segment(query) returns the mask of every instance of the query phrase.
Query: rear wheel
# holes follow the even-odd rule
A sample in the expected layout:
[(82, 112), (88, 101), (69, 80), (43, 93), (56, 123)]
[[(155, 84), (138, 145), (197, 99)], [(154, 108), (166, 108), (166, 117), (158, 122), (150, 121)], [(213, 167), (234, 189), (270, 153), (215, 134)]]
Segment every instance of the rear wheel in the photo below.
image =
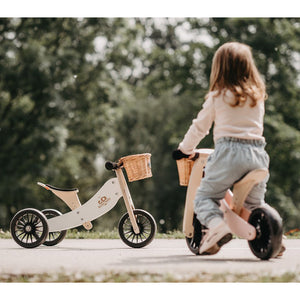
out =
[[(47, 246), (53, 246), (61, 242), (65, 237), (67, 233), (67, 230), (62, 230), (64, 231), (53, 232), (49, 232), (47, 237), (44, 243), (43, 244)], [(62, 215), (62, 213), (57, 210), (53, 209), (45, 209), (41, 212), (47, 217), (45, 218), (50, 219), (57, 216)]]
[(43, 213), (33, 208), (28, 208), (20, 211), (16, 213), (12, 219), (10, 224), (10, 228), (11, 234), (16, 243), (25, 248), (33, 248), (37, 247), (43, 243), (46, 239), (48, 234), (48, 225), (46, 217)]
[(248, 241), (250, 248), (254, 255), (263, 260), (268, 260), (268, 259), (276, 256), (279, 252), (281, 248), (283, 231), (282, 224), (282, 220), (276, 210), (270, 207), (261, 207), (253, 210), (249, 218), (248, 222), (256, 228), (256, 237), (254, 240)]

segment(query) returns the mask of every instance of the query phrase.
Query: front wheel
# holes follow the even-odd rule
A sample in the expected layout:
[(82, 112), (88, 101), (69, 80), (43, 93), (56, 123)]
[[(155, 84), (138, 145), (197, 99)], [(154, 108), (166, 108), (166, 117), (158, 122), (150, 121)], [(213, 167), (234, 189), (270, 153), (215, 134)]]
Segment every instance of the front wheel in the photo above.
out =
[(43, 243), (46, 239), (48, 234), (48, 226), (47, 219), (43, 213), (36, 209), (32, 208), (27, 208), (20, 211), (16, 213), (12, 219), (10, 224), (10, 228), (11, 234), (16, 243), (25, 248), (33, 248), (37, 247)]
[(134, 231), (128, 213), (124, 214), (120, 220), (118, 226), (119, 234), (124, 243), (133, 248), (141, 248), (149, 244), (153, 239), (156, 232), (156, 223), (152, 215), (143, 210), (137, 209), (133, 211), (140, 232), (137, 235)]
[[(61, 230), (63, 231), (53, 232), (49, 232), (47, 237), (44, 243), (43, 244), (47, 246), (53, 246), (61, 242), (65, 237), (67, 233), (67, 230)], [(62, 213), (57, 210), (53, 209), (45, 209), (41, 212), (47, 217), (45, 218), (50, 219), (57, 216), (62, 215)]]
[(248, 241), (249, 246), (253, 254), (257, 257), (263, 260), (267, 260), (277, 255), (281, 248), (283, 231), (282, 224), (282, 220), (276, 210), (270, 207), (260, 207), (253, 210), (249, 218), (248, 222), (256, 228), (256, 239)]

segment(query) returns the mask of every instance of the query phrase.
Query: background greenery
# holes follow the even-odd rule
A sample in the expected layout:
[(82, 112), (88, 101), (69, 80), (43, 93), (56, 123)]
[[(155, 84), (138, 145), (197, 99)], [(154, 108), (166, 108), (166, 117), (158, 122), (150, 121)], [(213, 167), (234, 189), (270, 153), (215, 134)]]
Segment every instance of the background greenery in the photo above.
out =
[[(147, 209), (156, 219), (160, 232), (181, 229), (186, 188), (179, 186), (176, 165), (170, 154), (175, 149), (202, 105), (204, 96), (207, 92), (212, 57), (216, 49), (224, 42), (237, 41), (249, 44), (252, 48), (256, 63), (265, 80), (269, 97), (266, 103), (265, 132), (267, 147), (271, 160), (270, 168), (271, 176), (268, 186), (267, 202), (276, 208), (283, 218), (286, 230), (299, 227), (300, 199), (299, 177), (300, 163), (300, 106), (299, 97), (300, 75), (300, 19), (240, 18), (195, 19), (121, 18), (89, 18), (85, 19), (67, 18), (1, 18), (0, 24), (0, 228), (8, 229), (11, 216), (24, 207), (55, 208), (67, 213), (68, 209), (62, 201), (35, 184), (39, 181), (61, 187), (78, 187), (81, 203), (87, 201), (113, 173), (104, 170), (105, 160), (116, 160), (122, 156), (146, 152), (152, 153), (152, 178), (129, 184), (136, 208)], [(95, 230), (104, 230), (114, 228), (125, 211), (124, 205), (120, 200), (116, 207), (107, 214), (93, 222)], [(200, 143), (199, 147), (213, 147), (211, 134)]]

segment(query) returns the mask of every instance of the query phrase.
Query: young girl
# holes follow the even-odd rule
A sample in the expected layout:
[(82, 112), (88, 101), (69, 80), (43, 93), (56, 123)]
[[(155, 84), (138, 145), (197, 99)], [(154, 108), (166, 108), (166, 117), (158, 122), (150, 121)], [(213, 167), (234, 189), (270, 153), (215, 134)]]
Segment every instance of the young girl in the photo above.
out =
[[(222, 212), (219, 208), (219, 201), (224, 197), (227, 190), (237, 181), (250, 171), (259, 168), (269, 168), (269, 157), (265, 150), (265, 141), (263, 134), (264, 103), (266, 96), (265, 86), (255, 65), (249, 45), (234, 42), (230, 42), (222, 45), (216, 52), (213, 59), (210, 80), (210, 88), (202, 108), (197, 117), (193, 122), (179, 146), (179, 150), (193, 158), (195, 148), (208, 132), (214, 121), (214, 136), (215, 150), (208, 159), (205, 170), (205, 175), (197, 192), (194, 202), (195, 212), (199, 221), (209, 229), (201, 242), (199, 254), (213, 254), (232, 238), (231, 231), (224, 221)], [(256, 207), (264, 204), (267, 178), (264, 182), (255, 186), (250, 193), (245, 202), (245, 206), (251, 210)]]

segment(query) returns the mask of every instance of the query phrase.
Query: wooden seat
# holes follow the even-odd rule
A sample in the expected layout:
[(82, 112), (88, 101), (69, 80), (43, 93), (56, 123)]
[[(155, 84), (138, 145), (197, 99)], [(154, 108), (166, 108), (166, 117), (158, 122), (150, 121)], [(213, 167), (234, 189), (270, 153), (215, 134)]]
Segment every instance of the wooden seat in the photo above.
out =
[(60, 188), (52, 186), (48, 184), (44, 184), (51, 189), (53, 189), (58, 191), (71, 192), (76, 191), (76, 192), (80, 191), (76, 188)]
[(260, 169), (257, 169), (250, 172), (240, 180), (234, 184), (233, 188), (232, 209), (234, 211), (239, 215), (241, 211), (245, 201), (249, 193), (255, 185), (261, 182), (267, 177), (268, 173), (268, 169), (264, 168)]
[[(70, 189), (63, 189), (54, 187), (50, 185), (39, 182), (37, 184), (41, 186), (50, 191), (66, 203), (68, 207), (72, 210), (74, 210), (81, 206), (81, 203), (79, 199), (77, 193), (80, 191), (76, 188)], [(86, 228), (85, 229), (89, 230), (92, 228), (92, 224), (89, 220), (82, 225)]]

